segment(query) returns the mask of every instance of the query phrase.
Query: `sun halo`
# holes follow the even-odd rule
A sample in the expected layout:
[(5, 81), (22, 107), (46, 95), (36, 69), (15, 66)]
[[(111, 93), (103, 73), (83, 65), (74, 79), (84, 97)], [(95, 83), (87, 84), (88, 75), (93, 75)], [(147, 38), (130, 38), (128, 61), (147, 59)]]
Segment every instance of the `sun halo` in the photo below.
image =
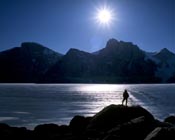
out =
[(95, 18), (97, 23), (103, 26), (111, 26), (109, 25), (113, 23), (112, 22), (114, 19), (114, 15), (113, 11), (106, 7), (101, 8), (97, 9), (97, 10)]

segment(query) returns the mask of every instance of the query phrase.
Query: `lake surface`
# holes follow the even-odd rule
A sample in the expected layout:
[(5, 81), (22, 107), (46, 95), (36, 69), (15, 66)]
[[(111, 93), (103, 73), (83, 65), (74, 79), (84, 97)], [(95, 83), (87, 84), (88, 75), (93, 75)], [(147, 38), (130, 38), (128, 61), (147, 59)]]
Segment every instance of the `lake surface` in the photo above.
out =
[(161, 120), (170, 115), (175, 114), (175, 84), (134, 84), (130, 85), (102, 84), (0, 84), (0, 123), (3, 122), (13, 126), (25, 126), (28, 128), (33, 129), (36, 125), (44, 123), (70, 124), (69, 123), (73, 116), (77, 115), (92, 116), (106, 106), (112, 104), (121, 104), (122, 96), (124, 89), (128, 90), (130, 94), (129, 101), (129, 105), (140, 105), (147, 109), (157, 118)]

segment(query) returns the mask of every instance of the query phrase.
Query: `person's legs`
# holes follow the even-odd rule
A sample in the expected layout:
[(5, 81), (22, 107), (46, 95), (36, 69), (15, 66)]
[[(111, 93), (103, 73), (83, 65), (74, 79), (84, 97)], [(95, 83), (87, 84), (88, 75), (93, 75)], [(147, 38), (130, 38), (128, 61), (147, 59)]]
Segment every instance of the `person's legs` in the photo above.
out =
[(126, 97), (126, 107), (127, 105), (128, 99)]
[(122, 106), (123, 105), (125, 98), (123, 98), (122, 102)]

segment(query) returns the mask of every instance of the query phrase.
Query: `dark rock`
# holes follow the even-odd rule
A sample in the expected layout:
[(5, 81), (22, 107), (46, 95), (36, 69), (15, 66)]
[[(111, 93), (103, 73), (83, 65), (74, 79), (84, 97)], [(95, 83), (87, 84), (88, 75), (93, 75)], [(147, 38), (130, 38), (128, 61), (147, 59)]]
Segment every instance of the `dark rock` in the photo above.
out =
[(135, 140), (139, 140), (143, 139), (154, 129), (154, 125), (153, 122), (149, 122), (144, 116), (137, 118), (130, 121), (126, 123), (119, 125), (118, 126), (114, 128), (109, 131), (108, 132), (107, 137), (115, 137), (113, 138), (117, 137), (123, 140), (133, 139)]
[(175, 128), (173, 127), (164, 127), (160, 128), (162, 127), (158, 127), (154, 129), (144, 140), (175, 140)]
[(172, 124), (175, 125), (175, 116), (168, 116), (170, 117), (165, 118), (164, 122), (167, 122)]
[(33, 137), (33, 135), (31, 131), (26, 129), (25, 127), (11, 127), (12, 137), (13, 139), (17, 139), (20, 140), (18, 139), (23, 140), (31, 140)]
[(2, 124), (1, 122), (0, 127), (0, 139), (5, 140), (13, 139), (24, 140), (29, 140), (33, 138), (32, 132), (29, 130), (28, 130), (24, 127), (18, 127), (20, 128), (16, 127), (11, 127), (6, 124)]
[(0, 139), (5, 140), (13, 139), (22, 140), (39, 140), (37, 139), (46, 140), (127, 140), (131, 139), (136, 140), (166, 140), (164, 139), (171, 140), (175, 140), (175, 128), (172, 123), (172, 120), (167, 119), (165, 123), (158, 120), (155, 120), (153, 116), (149, 112), (143, 108), (139, 106), (128, 106), (130, 107), (119, 105), (109, 105), (101, 111), (92, 117), (75, 116), (70, 122), (69, 126), (65, 125), (60, 126), (55, 124), (44, 124), (36, 126), (33, 130), (28, 130), (24, 127), (12, 127), (6, 124), (0, 123)]
[(57, 137), (60, 135), (60, 129), (58, 125), (54, 124), (41, 124), (43, 125), (39, 125), (34, 128), (34, 134), (37, 139), (52, 139), (50, 138), (54, 139), (52, 138)]
[(10, 126), (6, 124), (2, 123), (0, 123), (0, 139), (5, 139), (9, 138), (9, 137), (12, 133), (11, 134)]
[(146, 110), (143, 108), (139, 106), (133, 106), (129, 107), (120, 105), (112, 105), (105, 107), (105, 108), (94, 116), (90, 122), (88, 126), (88, 129), (94, 129), (94, 128), (98, 130), (108, 130), (120, 124), (130, 121), (132, 119), (142, 116), (144, 116), (146, 121), (152, 122), (154, 121), (154, 117)]
[(158, 120), (155, 120), (155, 126), (158, 127), (173, 127), (173, 124), (166, 122), (162, 122)]
[(59, 128), (60, 133), (63, 134), (67, 134), (71, 132), (71, 130), (69, 126), (65, 125), (61, 125)]
[(53, 133), (58, 132), (59, 128), (59, 126), (55, 124), (42, 124), (40, 125), (39, 125), (34, 128), (34, 132), (39, 133), (43, 133), (44, 134), (49, 133)]
[(6, 129), (10, 128), (10, 126), (4, 123), (0, 123), (0, 130)]
[(88, 129), (85, 131), (85, 135), (89, 138), (87, 139), (97, 140), (95, 139), (100, 139), (100, 140), (106, 136), (105, 132), (94, 129)]
[(115, 135), (108, 135), (102, 140), (120, 140), (120, 137), (119, 137)]
[(76, 116), (71, 120), (69, 125), (71, 129), (74, 134), (80, 134), (84, 132), (91, 118), (90, 117), (86, 118), (82, 116), (77, 116), (79, 115)]

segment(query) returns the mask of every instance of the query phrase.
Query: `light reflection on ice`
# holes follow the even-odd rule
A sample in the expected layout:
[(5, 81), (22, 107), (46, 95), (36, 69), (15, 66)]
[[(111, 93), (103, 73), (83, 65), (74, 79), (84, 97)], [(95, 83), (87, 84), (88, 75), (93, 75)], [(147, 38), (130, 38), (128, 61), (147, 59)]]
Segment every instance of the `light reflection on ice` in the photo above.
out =
[(3, 121), (16, 120), (20, 118), (15, 117), (0, 117), (0, 122)]
[(43, 85), (37, 84), (8, 84), (2, 84), (0, 87), (0, 122), (5, 122), (9, 124), (20, 126), (26, 126), (30, 128), (36, 124), (45, 123), (49, 123), (68, 124), (72, 117), (76, 115), (92, 116), (108, 105), (113, 104), (121, 104), (123, 91), (126, 89), (129, 91), (130, 95), (128, 103), (130, 105), (140, 105), (147, 109), (157, 118), (162, 119), (170, 114), (175, 114), (175, 101), (175, 85), (128, 85), (90, 84), (47, 84)]

